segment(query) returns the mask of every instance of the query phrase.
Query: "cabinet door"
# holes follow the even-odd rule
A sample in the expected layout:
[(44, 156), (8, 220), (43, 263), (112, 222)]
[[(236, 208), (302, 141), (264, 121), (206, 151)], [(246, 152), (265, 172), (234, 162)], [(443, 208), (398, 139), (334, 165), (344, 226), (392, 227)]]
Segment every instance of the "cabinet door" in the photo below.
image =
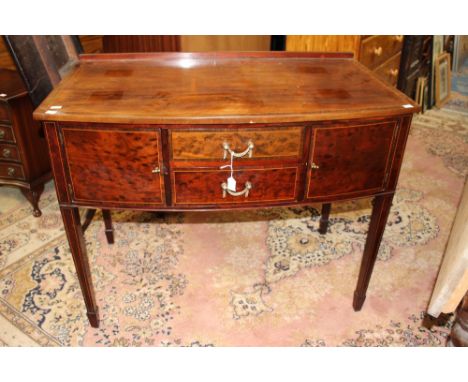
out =
[(386, 122), (368, 125), (364, 125), (327, 127), (314, 129), (309, 170), (307, 197), (309, 198), (354, 196), (370, 194), (384, 190), (387, 175), (391, 166), (392, 148), (397, 126), (397, 122)]
[(67, 127), (62, 129), (68, 173), (73, 201), (84, 204), (95, 204), (106, 203), (110, 206), (143, 205), (151, 206), (164, 204), (163, 177), (160, 171), (162, 167), (162, 159), (160, 143), (160, 133), (158, 129), (141, 131), (85, 129)]

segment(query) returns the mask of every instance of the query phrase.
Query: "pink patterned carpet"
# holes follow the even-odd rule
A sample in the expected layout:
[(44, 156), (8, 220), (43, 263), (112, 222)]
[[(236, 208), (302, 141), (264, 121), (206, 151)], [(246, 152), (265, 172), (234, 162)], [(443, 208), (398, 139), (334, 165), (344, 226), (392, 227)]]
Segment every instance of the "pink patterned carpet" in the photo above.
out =
[(30, 206), (21, 200), (4, 207), (0, 216), (0, 344), (7, 346), (327, 346), (445, 346), (450, 323), (437, 323), (430, 329), (423, 327), (422, 322), (468, 169), (468, 116), (444, 110), (432, 110), (415, 118), (407, 148), (397, 193), (365, 304), (361, 312), (354, 312), (351, 303), (370, 213), (369, 200), (333, 205), (329, 232), (324, 236), (318, 234), (319, 206), (225, 213), (178, 213), (159, 217), (153, 213), (114, 212), (116, 243), (111, 246), (106, 243), (101, 215), (93, 222), (85, 234), (102, 321), (100, 329), (89, 327), (51, 183), (40, 201), (44, 216), (38, 219), (32, 218)]

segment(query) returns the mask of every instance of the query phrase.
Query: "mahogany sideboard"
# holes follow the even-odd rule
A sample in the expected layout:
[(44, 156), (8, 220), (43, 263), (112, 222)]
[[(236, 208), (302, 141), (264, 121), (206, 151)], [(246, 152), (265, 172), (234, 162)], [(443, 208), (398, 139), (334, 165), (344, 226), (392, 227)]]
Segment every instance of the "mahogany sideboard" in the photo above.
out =
[(255, 52), (251, 53), (174, 53), (82, 55), (74, 72), (62, 81), (35, 111), (34, 117), (44, 123), (58, 198), (65, 228), (91, 325), (98, 328), (99, 317), (78, 207), (103, 208), (108, 241), (114, 241), (109, 209), (130, 209), (159, 211), (216, 210), (302, 205), (319, 202), (323, 204), (320, 232), (325, 234), (331, 202), (366, 197), (374, 197), (372, 214), (353, 303), (354, 310), (361, 310), (396, 187), (412, 116), (419, 108), (411, 99), (380, 80), (368, 69), (344, 53)]

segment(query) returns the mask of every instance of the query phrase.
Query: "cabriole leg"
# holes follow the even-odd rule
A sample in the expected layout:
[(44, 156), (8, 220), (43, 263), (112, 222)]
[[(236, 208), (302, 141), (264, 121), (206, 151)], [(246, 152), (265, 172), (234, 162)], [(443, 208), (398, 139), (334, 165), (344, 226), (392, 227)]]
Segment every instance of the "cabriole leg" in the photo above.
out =
[(40, 184), (33, 188), (29, 190), (29, 189), (22, 188), (20, 189), (22, 193), (27, 199), (31, 204), (33, 208), (33, 216), (38, 217), (40, 217), (42, 214), (40, 210), (38, 205), (40, 197), (44, 189), (44, 184)]

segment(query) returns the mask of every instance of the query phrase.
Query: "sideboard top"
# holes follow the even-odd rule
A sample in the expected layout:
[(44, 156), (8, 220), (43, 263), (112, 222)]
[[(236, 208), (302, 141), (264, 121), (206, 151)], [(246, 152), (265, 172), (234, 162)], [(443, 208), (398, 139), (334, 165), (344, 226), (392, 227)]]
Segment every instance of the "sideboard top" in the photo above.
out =
[(171, 53), (83, 55), (74, 71), (59, 84), (35, 111), (34, 116), (39, 120), (153, 124), (260, 123), (296, 122), (367, 117), (379, 117), (414, 113), (420, 107), (402, 93), (379, 80), (366, 68), (347, 55), (276, 52), (254, 53)]

